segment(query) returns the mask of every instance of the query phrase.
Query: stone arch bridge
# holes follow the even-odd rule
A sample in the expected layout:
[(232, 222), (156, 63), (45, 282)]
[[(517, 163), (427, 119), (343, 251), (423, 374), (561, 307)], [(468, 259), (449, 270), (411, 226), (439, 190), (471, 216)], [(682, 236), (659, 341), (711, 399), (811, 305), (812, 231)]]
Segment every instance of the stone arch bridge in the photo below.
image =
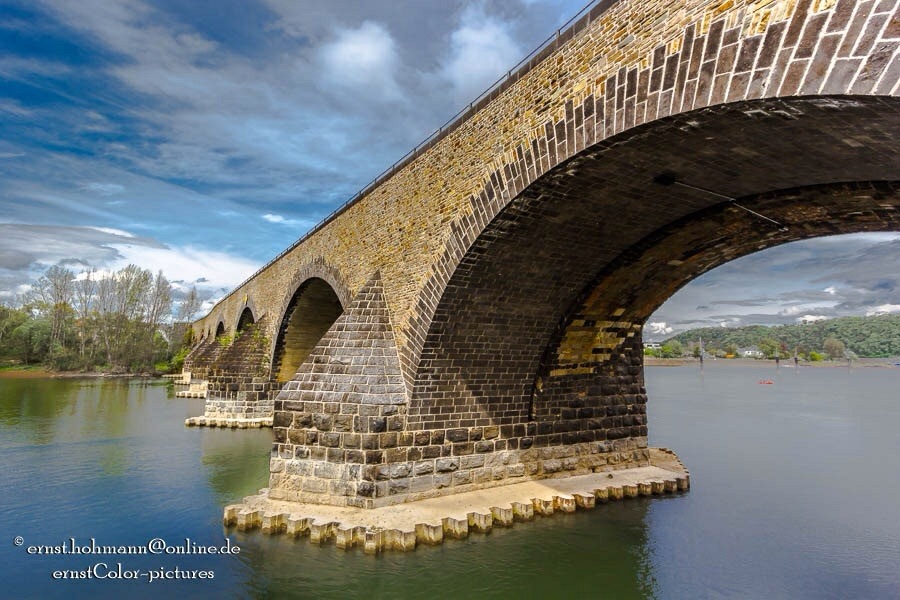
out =
[(847, 232), (900, 230), (900, 104), (898, 100), (900, 25), (897, 0), (702, 0), (599, 3), (423, 148), (223, 299), (193, 327), (198, 340), (185, 369), (210, 387), (206, 418), (212, 423), (237, 418), (271, 418), (275, 437), (270, 464), (270, 496), (277, 499), (368, 507), (521, 480), (641, 465), (649, 459), (640, 331), (648, 316), (680, 287), (711, 268), (760, 249), (795, 240)]

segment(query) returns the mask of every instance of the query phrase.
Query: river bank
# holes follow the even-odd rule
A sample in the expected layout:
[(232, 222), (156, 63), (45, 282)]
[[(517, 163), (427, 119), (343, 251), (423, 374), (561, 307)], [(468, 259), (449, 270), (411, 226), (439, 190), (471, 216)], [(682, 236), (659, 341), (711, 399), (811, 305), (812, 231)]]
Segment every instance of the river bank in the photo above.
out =
[(67, 378), (154, 378), (162, 376), (158, 373), (123, 373), (101, 372), (93, 371), (89, 372), (71, 371), (53, 371), (41, 366), (33, 367), (16, 367), (0, 368), (0, 379), (6, 379)]
[[(728, 366), (755, 367), (776, 366), (775, 359), (758, 359), (746, 358), (720, 359), (705, 358), (703, 362), (704, 367)], [(900, 357), (891, 357), (887, 358), (854, 358), (850, 364), (850, 368), (898, 368), (897, 363), (900, 363)], [(644, 356), (644, 366), (666, 366), (670, 367), (689, 366), (699, 367), (700, 362), (698, 358), (679, 358), (667, 359)], [(829, 361), (800, 361), (797, 366), (801, 368), (848, 368), (847, 360), (837, 361)], [(794, 368), (793, 358), (786, 358), (779, 361), (779, 368)]]

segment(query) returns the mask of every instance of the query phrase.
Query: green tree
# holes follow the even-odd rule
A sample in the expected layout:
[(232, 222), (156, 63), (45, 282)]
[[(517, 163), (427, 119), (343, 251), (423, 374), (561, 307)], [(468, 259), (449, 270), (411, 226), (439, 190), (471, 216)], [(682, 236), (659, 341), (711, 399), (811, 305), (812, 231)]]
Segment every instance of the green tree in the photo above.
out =
[(765, 357), (769, 359), (775, 358), (780, 349), (780, 343), (772, 337), (767, 337), (759, 341), (758, 347)]
[(42, 318), (30, 318), (22, 323), (12, 331), (9, 337), (9, 347), (17, 358), (27, 365), (45, 360), (49, 352), (51, 345), (52, 326), (50, 320)]
[(829, 337), (824, 341), (823, 348), (826, 355), (832, 360), (843, 358), (845, 353), (845, 344), (841, 341), (834, 337)]
[(0, 356), (8, 358), (16, 358), (10, 344), (10, 337), (14, 330), (30, 319), (30, 317), (26, 311), (5, 306), (0, 306)]
[(0, 356), (25, 363), (44, 362), (53, 368), (66, 370), (93, 368), (104, 362), (106, 367), (118, 371), (152, 369), (155, 363), (168, 360), (170, 352), (172, 299), (171, 285), (160, 270), (156, 275), (133, 264), (115, 273), (101, 278), (92, 272), (83, 272), (76, 277), (66, 269), (52, 266), (34, 285), (34, 292), (28, 304), (21, 309), (0, 307)]
[(662, 345), (660, 355), (665, 358), (674, 358), (681, 357), (684, 353), (684, 348), (681, 342), (673, 338)]
[(52, 266), (34, 283), (34, 288), (38, 309), (49, 316), (51, 323), (51, 340), (52, 344), (65, 345), (67, 332), (67, 320), (71, 314), (71, 306), (74, 290), (74, 275), (70, 270), (57, 266)]

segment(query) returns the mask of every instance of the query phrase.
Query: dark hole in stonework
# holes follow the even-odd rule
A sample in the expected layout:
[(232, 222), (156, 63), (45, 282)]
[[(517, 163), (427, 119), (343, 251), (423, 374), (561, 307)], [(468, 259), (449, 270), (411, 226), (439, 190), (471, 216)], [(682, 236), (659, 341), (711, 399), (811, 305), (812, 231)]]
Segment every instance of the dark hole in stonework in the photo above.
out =
[(665, 186), (670, 186), (676, 183), (677, 179), (677, 175), (673, 172), (669, 171), (664, 171), (653, 178), (654, 183)]

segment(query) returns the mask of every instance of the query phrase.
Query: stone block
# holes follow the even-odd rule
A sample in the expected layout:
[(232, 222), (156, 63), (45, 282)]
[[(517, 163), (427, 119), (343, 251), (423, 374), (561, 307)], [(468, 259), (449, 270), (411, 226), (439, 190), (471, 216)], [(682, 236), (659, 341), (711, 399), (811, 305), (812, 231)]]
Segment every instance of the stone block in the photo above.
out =
[(460, 466), (460, 458), (438, 458), (435, 463), (435, 470), (439, 473), (444, 473), (458, 470)]
[(473, 479), (473, 475), (471, 471), (455, 471), (453, 474), (453, 485), (461, 485), (468, 484), (472, 483)]
[(557, 473), (563, 469), (563, 465), (561, 461), (556, 459), (542, 461), (542, 469), (543, 473), (548, 474)]
[(434, 461), (427, 460), (423, 461), (415, 462), (414, 469), (414, 474), (417, 476), (425, 475), (433, 473), (435, 469)]

